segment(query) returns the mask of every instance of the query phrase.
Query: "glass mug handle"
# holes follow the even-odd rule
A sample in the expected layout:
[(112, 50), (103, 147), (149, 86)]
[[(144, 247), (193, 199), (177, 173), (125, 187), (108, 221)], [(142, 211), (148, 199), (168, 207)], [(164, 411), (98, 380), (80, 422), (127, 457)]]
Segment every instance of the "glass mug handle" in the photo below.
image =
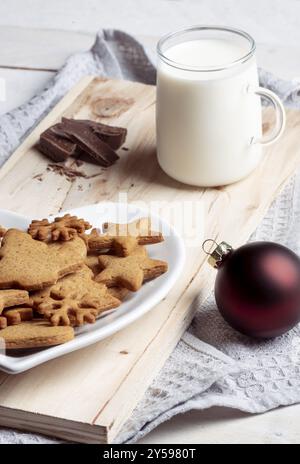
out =
[(263, 97), (270, 102), (273, 106), (275, 110), (276, 121), (275, 126), (269, 135), (260, 137), (262, 138), (257, 139), (253, 137), (250, 142), (252, 144), (258, 143), (264, 146), (270, 145), (278, 139), (282, 134), (284, 130), (286, 121), (286, 116), (284, 107), (281, 101), (276, 94), (268, 89), (261, 87), (256, 88), (252, 89), (249, 86), (248, 90), (257, 95)]

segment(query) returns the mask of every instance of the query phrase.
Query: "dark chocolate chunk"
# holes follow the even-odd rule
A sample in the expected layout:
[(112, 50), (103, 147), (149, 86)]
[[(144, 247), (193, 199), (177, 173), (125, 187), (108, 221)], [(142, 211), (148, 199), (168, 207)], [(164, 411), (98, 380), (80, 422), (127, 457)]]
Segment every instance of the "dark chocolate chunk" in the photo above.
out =
[(127, 133), (127, 129), (121, 127), (111, 126), (94, 121), (88, 120), (78, 120), (62, 118), (62, 122), (54, 125), (42, 133), (40, 137), (39, 149), (47, 156), (55, 161), (65, 161), (68, 157), (73, 155), (82, 156), (90, 156), (100, 165), (107, 167), (111, 165), (119, 158), (115, 151), (124, 143)]
[(119, 157), (111, 147), (100, 139), (96, 134), (95, 136), (94, 130), (88, 125), (79, 121), (64, 118), (62, 123), (58, 124), (57, 129), (63, 132), (68, 136), (85, 152), (95, 159), (97, 163), (103, 166), (109, 166), (113, 164)]
[(40, 137), (40, 141), (38, 146), (41, 152), (42, 152), (48, 157), (57, 162), (61, 161), (65, 161), (68, 157), (74, 155), (76, 152), (76, 143), (66, 138), (56, 134), (53, 130), (53, 127), (51, 127), (43, 132)]
[[(116, 150), (122, 146), (125, 141), (127, 134), (127, 129), (122, 127), (111, 126), (94, 121), (88, 120), (81, 120), (75, 120), (87, 125), (92, 128), (95, 133), (99, 138), (110, 146), (114, 150)], [(62, 118), (62, 122), (67, 121), (71, 121), (66, 118)]]
[(60, 123), (58, 123), (52, 126), (48, 129), (51, 133), (55, 134), (56, 136), (72, 142), (73, 143), (74, 143), (71, 137), (59, 128), (60, 127)]

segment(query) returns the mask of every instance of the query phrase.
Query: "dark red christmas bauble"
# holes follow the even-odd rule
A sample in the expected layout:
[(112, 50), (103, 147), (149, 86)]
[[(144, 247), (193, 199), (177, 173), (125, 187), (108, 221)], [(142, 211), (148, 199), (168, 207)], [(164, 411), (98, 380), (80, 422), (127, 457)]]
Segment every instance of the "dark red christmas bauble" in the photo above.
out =
[(218, 269), (215, 285), (215, 297), (218, 308), (223, 317), (232, 327), (245, 334), (258, 338), (269, 338), (278, 336), (288, 331), (300, 321), (300, 260), (296, 254), (287, 248), (278, 244), (270, 242), (255, 242), (245, 245), (235, 250), (230, 249), (220, 257), (216, 265)]

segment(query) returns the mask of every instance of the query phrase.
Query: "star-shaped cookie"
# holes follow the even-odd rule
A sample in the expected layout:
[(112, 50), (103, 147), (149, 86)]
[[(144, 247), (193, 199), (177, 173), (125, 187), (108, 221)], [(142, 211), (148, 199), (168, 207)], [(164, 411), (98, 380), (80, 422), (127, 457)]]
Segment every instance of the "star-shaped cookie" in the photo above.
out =
[(148, 218), (141, 218), (128, 224), (123, 224), (105, 223), (103, 226), (103, 233), (101, 234), (95, 228), (88, 237), (88, 246), (90, 250), (113, 250), (117, 256), (129, 256), (136, 247), (138, 245), (146, 245), (158, 243), (164, 240), (161, 232), (151, 231), (151, 220)]
[(103, 270), (95, 277), (96, 281), (104, 284), (109, 287), (120, 286), (124, 287), (131, 291), (136, 291), (140, 289), (144, 281), (152, 279), (157, 277), (164, 273), (168, 270), (168, 264), (164, 261), (149, 258), (145, 253), (143, 247), (138, 247), (137, 250), (142, 250), (138, 253), (136, 252), (129, 256), (125, 257), (121, 257), (109, 255), (100, 255), (98, 259), (100, 265)]

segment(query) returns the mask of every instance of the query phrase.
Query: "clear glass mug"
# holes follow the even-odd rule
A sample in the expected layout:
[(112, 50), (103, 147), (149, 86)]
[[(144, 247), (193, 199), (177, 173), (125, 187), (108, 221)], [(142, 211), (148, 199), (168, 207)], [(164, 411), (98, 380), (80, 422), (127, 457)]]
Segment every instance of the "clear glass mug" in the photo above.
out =
[[(210, 26), (199, 26), (172, 33), (162, 38), (158, 43), (157, 94), (156, 124), (157, 130), (157, 155), (160, 166), (168, 175), (184, 183), (204, 187), (230, 184), (247, 176), (259, 163), (263, 155), (262, 148), (276, 141), (283, 132), (285, 124), (285, 113), (282, 103), (274, 93), (267, 89), (259, 87), (258, 73), (255, 55), (255, 43), (251, 36), (242, 31), (224, 27)], [(265, 98), (273, 105), (276, 115), (276, 121), (272, 131), (266, 135), (262, 136), (262, 116), (261, 97)], [(213, 65), (202, 65), (202, 59), (197, 50), (201, 45), (204, 62), (211, 59), (211, 53), (215, 52), (215, 39), (224, 52), (238, 51), (239, 55), (230, 61), (224, 63), (222, 52), (220, 62)], [(201, 41), (194, 50), (190, 43)]]

